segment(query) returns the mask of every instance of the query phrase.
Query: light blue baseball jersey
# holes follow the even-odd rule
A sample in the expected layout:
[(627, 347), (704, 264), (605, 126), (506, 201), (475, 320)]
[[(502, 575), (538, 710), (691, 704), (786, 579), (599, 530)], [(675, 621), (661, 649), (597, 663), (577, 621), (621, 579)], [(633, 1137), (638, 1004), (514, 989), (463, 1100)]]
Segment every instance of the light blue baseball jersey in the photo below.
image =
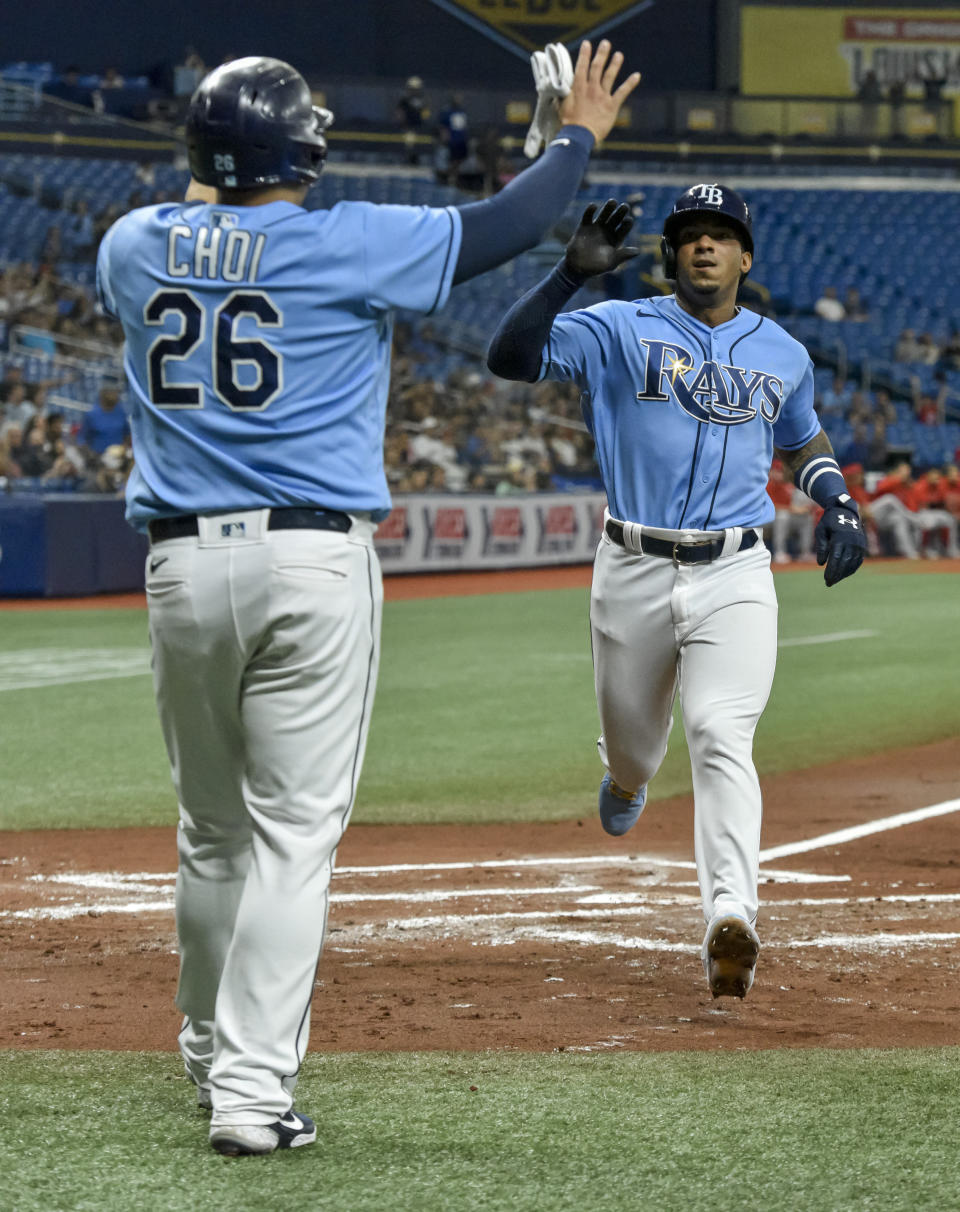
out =
[(252, 208), (193, 203), (164, 204), (135, 210), (116, 222), (101, 244), (97, 268), (98, 295), (105, 309), (121, 321), (126, 339), (125, 364), (131, 395), (130, 421), (136, 465), (127, 486), (127, 518), (141, 530), (156, 517), (252, 508), (310, 505), (386, 516), (391, 506), (382, 460), (394, 308), (430, 313), (447, 299), (460, 248), (461, 222), (457, 210), (342, 202), (329, 210), (308, 211), (285, 201)]
[(774, 507), (766, 491), (774, 445), (789, 451), (803, 446), (821, 429), (814, 408), (813, 366), (805, 349), (774, 322), (743, 309), (729, 322), (712, 329), (685, 312), (671, 295), (631, 302), (611, 301), (557, 316), (542, 354), (541, 379), (571, 380), (581, 387), (584, 418), (595, 442), (597, 458), (611, 513), (620, 519), (663, 528), (717, 529), (760, 526), (774, 519)]

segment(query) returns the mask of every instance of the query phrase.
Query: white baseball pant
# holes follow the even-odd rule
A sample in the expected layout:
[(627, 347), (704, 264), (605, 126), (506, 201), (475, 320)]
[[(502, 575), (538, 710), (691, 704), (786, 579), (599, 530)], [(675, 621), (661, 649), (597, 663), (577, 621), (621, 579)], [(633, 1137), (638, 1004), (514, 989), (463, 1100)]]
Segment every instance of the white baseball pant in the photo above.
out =
[(318, 530), (266, 530), (267, 509), (199, 519), (200, 536), (155, 543), (148, 558), (147, 591), (156, 698), (180, 807), (176, 917), (181, 959), (177, 1004), (186, 1017), (179, 1040), (187, 1071), (198, 1085), (211, 1086), (214, 1124), (268, 1124), (287, 1112), (307, 1045), (311, 1000), (326, 922), (329, 886), (338, 845), (350, 815), (365, 748), (378, 667), (382, 583), (369, 520), (356, 520), (349, 534)]
[(695, 854), (705, 920), (730, 912), (754, 921), (758, 910), (757, 888), (762, 807), (759, 783), (752, 757), (753, 735), (771, 691), (777, 652), (777, 605), (768, 551), (761, 543), (743, 552), (725, 555), (708, 564), (676, 566), (670, 559), (628, 552), (603, 535), (596, 554), (591, 597), (591, 627), (596, 690), (602, 733), (597, 746), (615, 782), (632, 792), (654, 777), (666, 753), (675, 696), (679, 693), (691, 762), (695, 809)]

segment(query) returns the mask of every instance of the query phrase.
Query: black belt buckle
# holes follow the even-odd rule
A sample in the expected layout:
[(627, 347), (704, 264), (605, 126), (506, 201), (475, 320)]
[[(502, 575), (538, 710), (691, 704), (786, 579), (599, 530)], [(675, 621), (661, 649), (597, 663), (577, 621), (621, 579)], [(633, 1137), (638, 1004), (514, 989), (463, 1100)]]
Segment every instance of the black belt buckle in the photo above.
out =
[[(712, 543), (696, 544), (679, 541), (673, 544), (672, 559), (675, 567), (687, 567), (703, 562), (709, 562), (712, 558)], [(696, 555), (690, 559), (683, 559), (680, 554), (680, 548), (685, 548), (694, 553), (707, 549), (704, 556)]]

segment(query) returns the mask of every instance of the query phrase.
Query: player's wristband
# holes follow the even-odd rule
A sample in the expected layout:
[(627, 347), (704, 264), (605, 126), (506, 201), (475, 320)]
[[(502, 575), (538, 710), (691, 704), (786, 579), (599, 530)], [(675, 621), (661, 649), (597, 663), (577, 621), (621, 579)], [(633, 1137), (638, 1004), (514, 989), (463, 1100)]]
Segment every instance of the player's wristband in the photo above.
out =
[(858, 513), (856, 502), (849, 496), (844, 478), (835, 459), (831, 455), (817, 454), (808, 459), (795, 473), (794, 482), (798, 488), (824, 509), (836, 505), (849, 510), (854, 513)]

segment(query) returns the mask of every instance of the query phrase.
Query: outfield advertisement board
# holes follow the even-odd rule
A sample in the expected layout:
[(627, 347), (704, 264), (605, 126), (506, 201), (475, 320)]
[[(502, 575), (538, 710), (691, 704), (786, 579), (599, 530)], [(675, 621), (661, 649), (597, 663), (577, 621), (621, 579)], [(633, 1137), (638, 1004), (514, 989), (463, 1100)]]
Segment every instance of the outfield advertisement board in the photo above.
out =
[(485, 569), (591, 562), (601, 531), (605, 498), (600, 493), (491, 496), (399, 496), (389, 517), (378, 527), (375, 542), (384, 573)]
[(960, 6), (931, 6), (925, 9), (892, 6), (860, 7), (767, 4), (741, 7), (741, 94), (745, 96), (813, 96), (845, 98), (856, 97), (868, 73), (873, 72), (883, 97), (892, 84), (903, 84), (905, 99), (924, 98), (925, 81), (937, 81), (941, 95), (947, 99), (960, 93)]

